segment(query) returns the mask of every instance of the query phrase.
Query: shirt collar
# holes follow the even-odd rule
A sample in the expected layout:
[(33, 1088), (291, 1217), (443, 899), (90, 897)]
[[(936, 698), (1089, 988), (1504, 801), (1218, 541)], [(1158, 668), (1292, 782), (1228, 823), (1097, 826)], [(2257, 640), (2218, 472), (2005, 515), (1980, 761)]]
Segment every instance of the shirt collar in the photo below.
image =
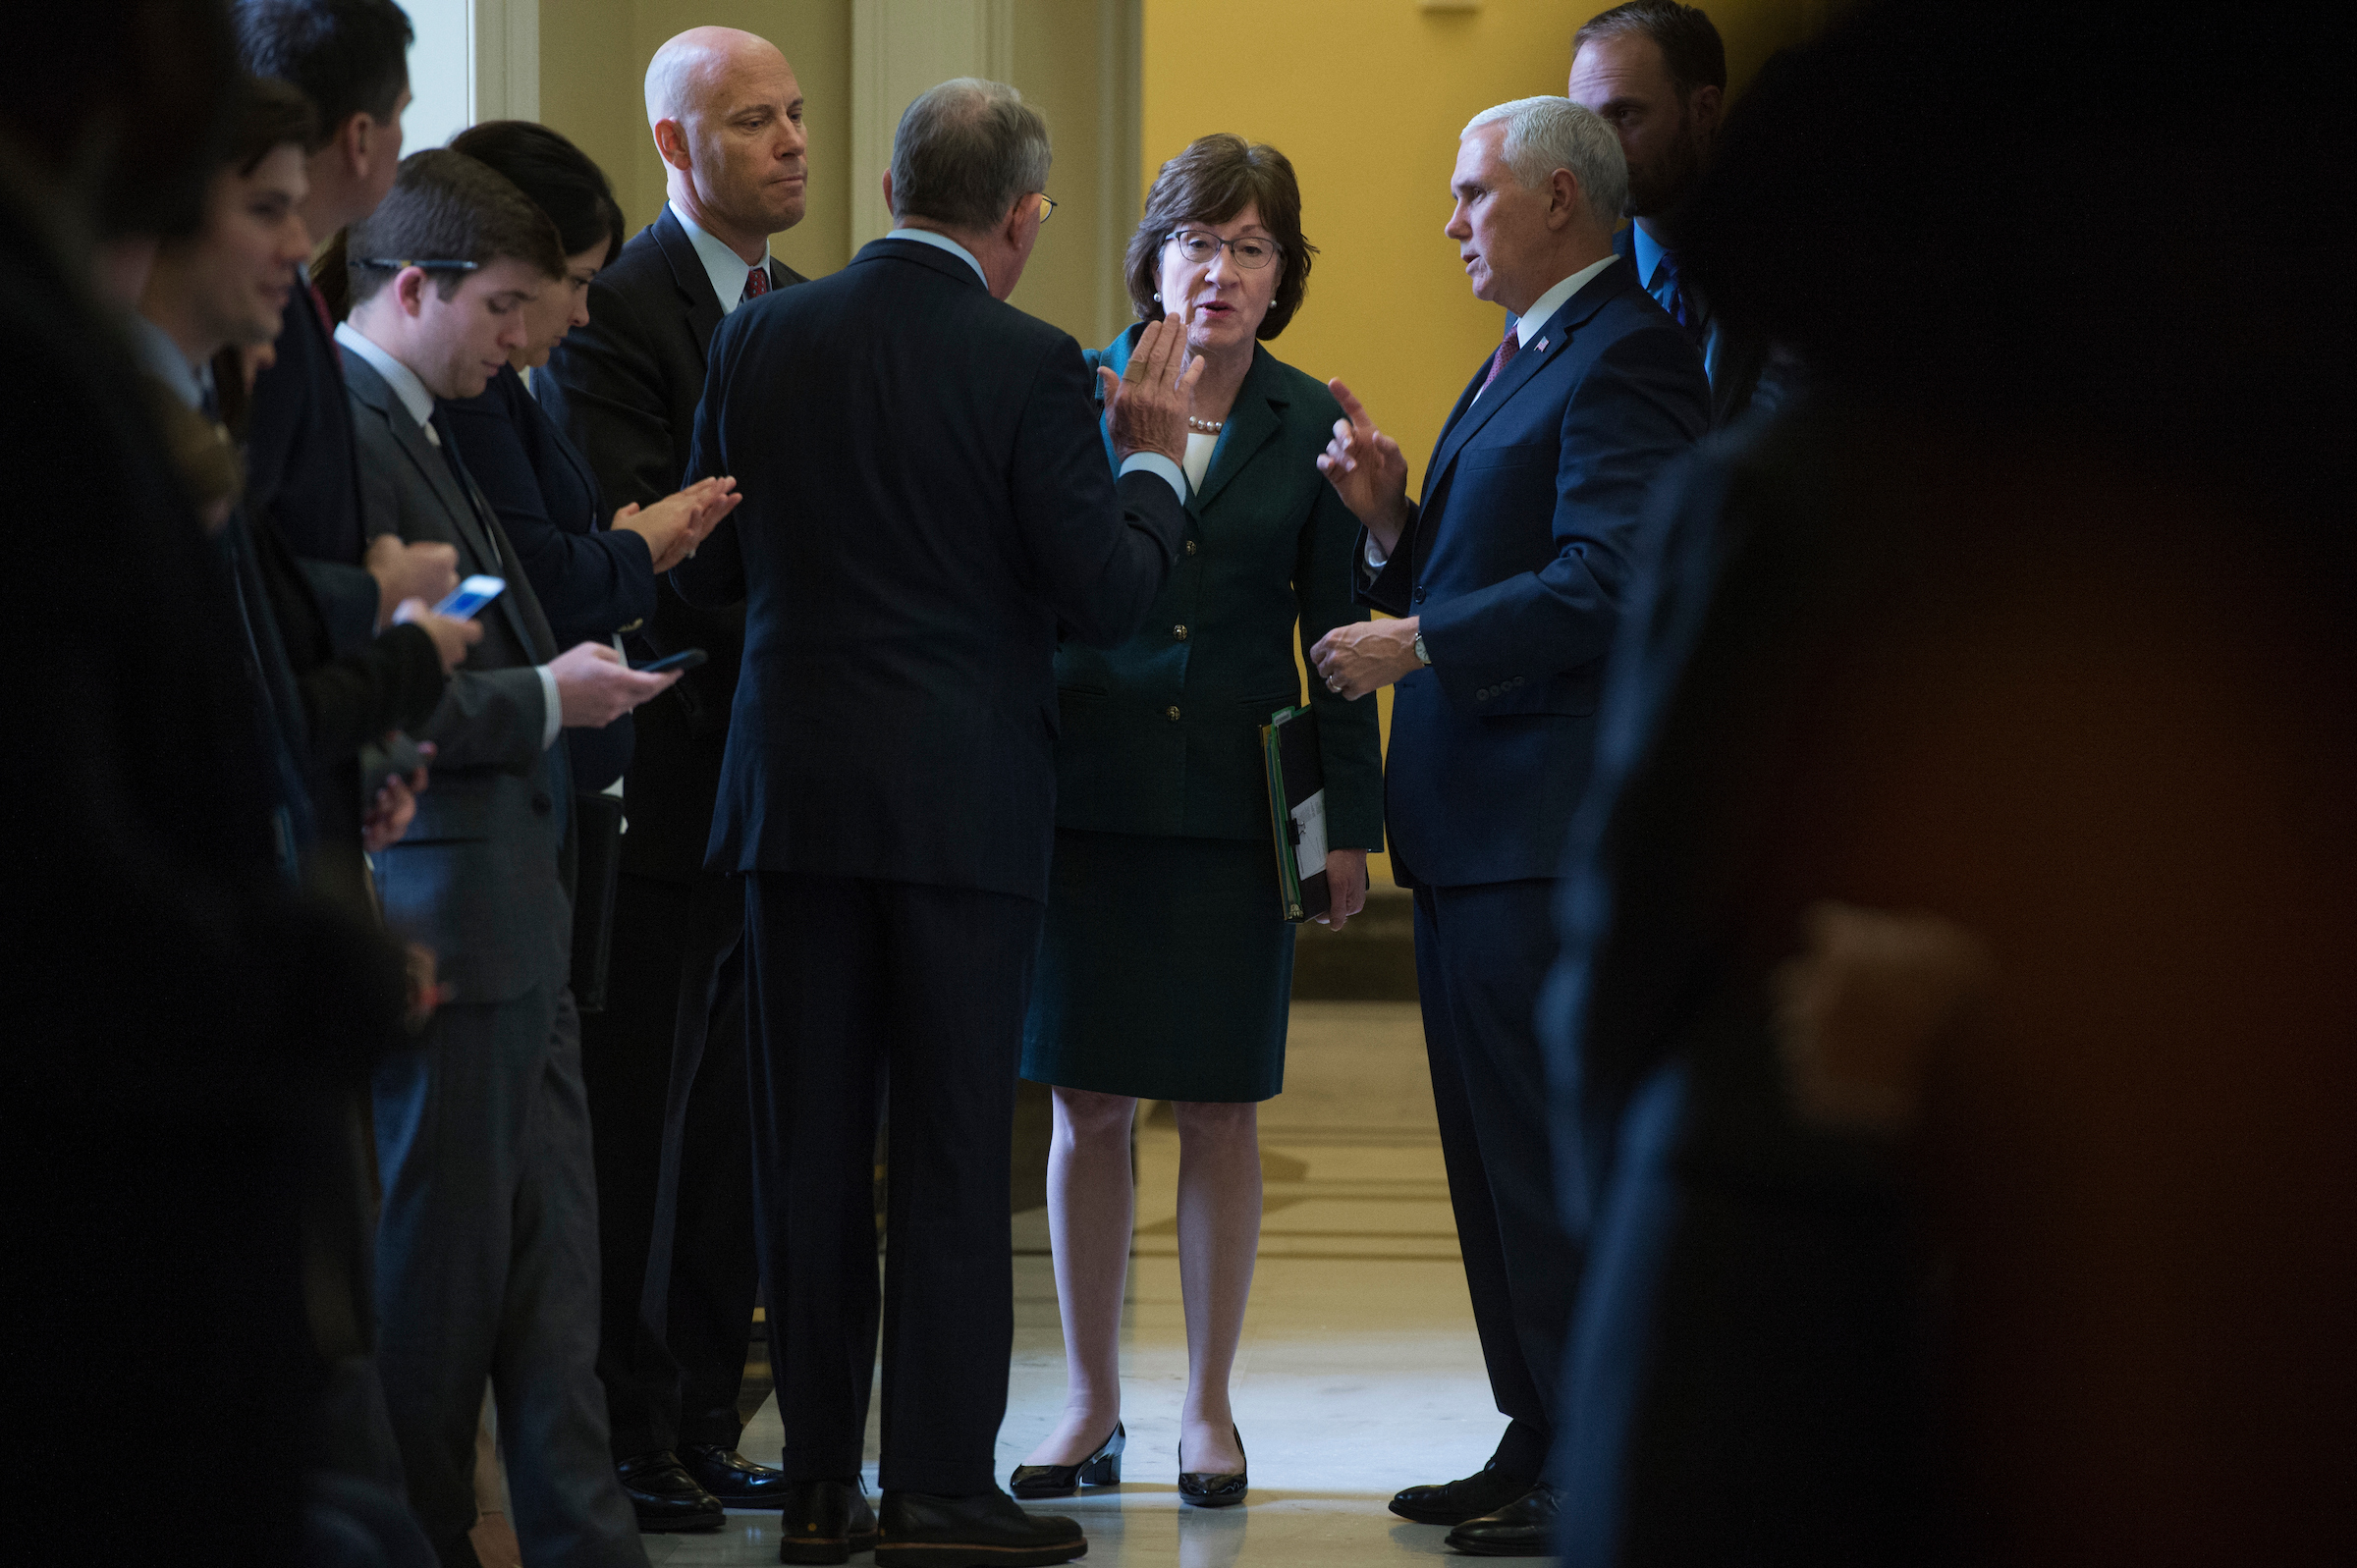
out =
[(415, 373), (347, 321), (338, 324), (334, 335), (337, 343), (368, 363), (382, 376), (407, 410), (421, 428), (429, 426), (435, 406), (434, 398)]
[(977, 258), (965, 247), (944, 235), (930, 230), (904, 227), (893, 230), (885, 239), (913, 241), (939, 247), (963, 259), (974, 271), (988, 291), (989, 280)]
[(1632, 259), (1635, 264), (1640, 285), (1650, 292), (1656, 287), (1655, 275), (1664, 257), (1671, 253), (1640, 225), (1632, 223)]
[(1561, 281), (1540, 297), (1515, 324), (1520, 347), (1526, 348), (1562, 304), (1588, 283), (1618, 259), (1617, 255), (1609, 254)]
[(202, 409), (205, 384), (198, 370), (189, 362), (174, 340), (156, 323), (135, 310), (125, 315), (134, 354), (141, 369), (163, 385), (191, 410)]
[[(700, 228), (676, 202), (668, 202), (669, 209), (685, 230), (706, 272), (725, 314), (732, 313), (743, 299), (746, 281), (755, 264), (748, 264), (726, 244)], [(766, 267), (771, 259), (766, 240), (758, 265)]]

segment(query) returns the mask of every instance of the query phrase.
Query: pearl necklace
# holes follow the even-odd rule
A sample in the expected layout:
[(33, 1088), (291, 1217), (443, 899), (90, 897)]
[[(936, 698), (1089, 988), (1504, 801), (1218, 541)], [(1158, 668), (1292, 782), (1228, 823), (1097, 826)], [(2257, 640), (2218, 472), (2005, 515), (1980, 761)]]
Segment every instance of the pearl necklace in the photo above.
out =
[(1190, 430), (1200, 433), (1218, 435), (1224, 427), (1224, 420), (1206, 420), (1189, 414), (1187, 422)]

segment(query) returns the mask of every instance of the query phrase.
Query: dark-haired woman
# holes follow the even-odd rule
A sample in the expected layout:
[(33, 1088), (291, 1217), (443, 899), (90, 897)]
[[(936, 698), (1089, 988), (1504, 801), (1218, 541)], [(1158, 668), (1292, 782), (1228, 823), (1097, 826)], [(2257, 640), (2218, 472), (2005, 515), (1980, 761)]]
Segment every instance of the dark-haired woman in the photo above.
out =
[[(567, 275), (525, 307), (531, 334), (479, 396), (444, 405), (444, 415), (468, 470), (500, 516), (561, 647), (585, 639), (605, 640), (645, 619), (655, 605), (654, 575), (670, 569), (736, 505), (730, 480), (706, 480), (643, 510), (632, 504), (606, 517), (590, 466), (528, 393), (521, 372), (544, 365), (557, 343), (587, 319), (587, 284), (621, 249), (624, 220), (603, 172), (562, 135), (535, 123), (496, 120), (463, 131), (449, 145), (502, 173), (550, 217), (566, 256)], [(633, 733), (628, 716), (604, 729), (566, 731), (576, 789), (600, 791), (622, 777), (630, 761)]]
[[(1182, 1501), (1220, 1507), (1243, 1500), (1245, 1456), (1227, 1389), (1256, 1256), (1262, 1199), (1255, 1106), (1281, 1091), (1295, 931), (1281, 914), (1258, 726), (1302, 695), (1294, 649), (1366, 613), (1352, 604), (1350, 557), (1358, 526), (1314, 466), (1341, 408), (1326, 387), (1262, 349), (1299, 309), (1313, 250), (1301, 236), (1299, 194), (1290, 164), (1273, 148), (1219, 135), (1198, 139), (1161, 169), (1126, 255), (1127, 282), (1139, 317), (1182, 316), (1190, 358), (1201, 360), (1187, 454), (1189, 531), (1146, 632), (1110, 653), (1069, 646), (1060, 653), (1059, 823), (1048, 916), (1022, 1075), (1055, 1086), (1049, 1209), (1069, 1379), (1064, 1419), (1012, 1481), (1016, 1496), (1049, 1496), (1119, 1478), (1121, 1449), (1118, 1333), (1133, 1209), (1129, 1133), (1139, 1098), (1173, 1101), (1180, 1141), (1178, 1242), (1190, 1368), (1178, 1455)], [(1381, 768), (1375, 705), (1345, 702), (1318, 686), (1310, 693), (1323, 746), (1334, 925), (1364, 906), (1367, 851), (1381, 845)], [(1138, 336), (1135, 327), (1091, 360), (1120, 373)]]

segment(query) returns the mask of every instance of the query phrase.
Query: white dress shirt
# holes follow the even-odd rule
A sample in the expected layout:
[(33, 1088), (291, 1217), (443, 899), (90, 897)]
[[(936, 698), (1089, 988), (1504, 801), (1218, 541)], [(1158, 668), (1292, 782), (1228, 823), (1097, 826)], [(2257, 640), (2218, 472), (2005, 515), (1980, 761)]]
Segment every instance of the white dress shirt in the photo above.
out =
[[(334, 334), (338, 345), (369, 363), (389, 385), (404, 408), (421, 429), (427, 441), (439, 449), (442, 443), (432, 420), (435, 404), (432, 394), (410, 368), (348, 322), (339, 323)], [(542, 749), (554, 744), (562, 729), (561, 698), (556, 678), (548, 666), (534, 666), (542, 686), (545, 704)], [(495, 553), (499, 548), (495, 534), (486, 537)]]
[(757, 263), (747, 263), (727, 245), (700, 228), (676, 202), (667, 202), (669, 209), (685, 230), (703, 266), (726, 315), (733, 312), (743, 300), (746, 281), (754, 266), (768, 267), (770, 254), (765, 239), (762, 255)]

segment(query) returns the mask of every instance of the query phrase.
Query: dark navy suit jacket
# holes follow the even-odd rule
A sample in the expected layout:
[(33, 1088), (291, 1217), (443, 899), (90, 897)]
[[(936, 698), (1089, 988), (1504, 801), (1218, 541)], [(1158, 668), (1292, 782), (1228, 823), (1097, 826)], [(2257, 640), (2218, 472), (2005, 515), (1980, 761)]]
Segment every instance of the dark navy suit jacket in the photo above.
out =
[(713, 870), (773, 870), (994, 891), (1045, 902), (1055, 808), (1056, 655), (1060, 627), (1092, 646), (1116, 646), (1139, 629), (1186, 534), (1186, 510), (1163, 477), (1108, 471), (1081, 349), (1069, 335), (992, 297), (966, 260), (925, 243), (890, 239), (870, 243), (841, 273), (742, 305), (715, 333), (689, 474), (735, 474), (747, 500), (672, 577), (692, 603), (746, 601), (746, 636), (710, 849)]
[(1460, 395), (1426, 471), (1423, 498), (1398, 547), (1362, 597), (1392, 615), (1417, 615), (1433, 665), (1402, 677), (1396, 689), (1387, 776), (1387, 820), (1395, 867), (1402, 885), (1461, 886), (1556, 876), (1572, 813), (1588, 781), (1602, 675), (1625, 590), (1641, 552), (1637, 517), (1655, 475), (1708, 428), (1711, 396), (1699, 355), (1685, 334), (1639, 286), (1627, 261), (1617, 260), (1565, 301), (1476, 402), (1486, 362)]
[[(1189, 494), (1187, 539), (1141, 633), (1111, 651), (1067, 642), (1056, 660), (1062, 730), (1057, 750), (1060, 827), (1092, 832), (1267, 840), (1271, 832), (1268, 783), (1259, 730), (1275, 710), (1303, 701), (1296, 655), (1337, 625), (1367, 618), (1353, 600), (1346, 565), (1357, 536), (1357, 522), (1314, 465), (1342, 410), (1325, 385), (1257, 347), (1198, 489)], [(1345, 701), (1313, 680), (1309, 696), (1320, 740), (1330, 847), (1379, 849), (1382, 844), (1382, 766), (1376, 703)], [(1088, 363), (1124, 372), (1142, 328), (1133, 326)]]
[[(584, 459), (530, 395), (518, 371), (504, 366), (480, 396), (440, 406), (469, 473), (497, 514), (543, 608), (560, 649), (587, 640), (606, 642), (619, 631), (635, 630), (655, 608), (655, 580), (647, 542), (635, 532), (607, 530), (595, 475)], [(565, 731), (576, 789), (595, 792), (621, 777), (631, 761), (633, 726), (628, 714), (601, 730), (575, 729)]]

